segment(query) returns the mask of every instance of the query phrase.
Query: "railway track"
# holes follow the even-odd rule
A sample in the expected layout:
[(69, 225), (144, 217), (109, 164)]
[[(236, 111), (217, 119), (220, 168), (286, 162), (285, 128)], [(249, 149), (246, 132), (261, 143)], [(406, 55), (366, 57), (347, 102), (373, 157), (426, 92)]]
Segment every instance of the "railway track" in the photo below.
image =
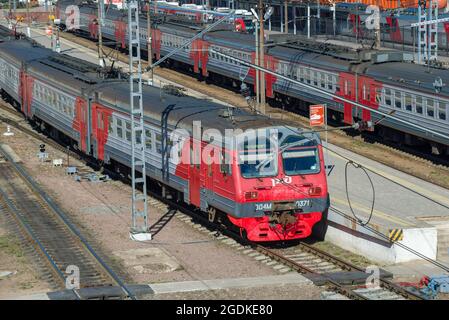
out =
[[(231, 244), (243, 247), (248, 254), (258, 253), (258, 260), (263, 263), (270, 264), (277, 263), (279, 267), (304, 274), (313, 278), (318, 276), (320, 285), (325, 285), (335, 296), (342, 295), (350, 299), (364, 300), (377, 299), (390, 299), (399, 300), (404, 299), (419, 300), (423, 298), (387, 280), (380, 278), (380, 288), (367, 288), (341, 284), (333, 279), (332, 273), (357, 272), (364, 273), (365, 270), (330, 254), (304, 243), (299, 244), (293, 248), (287, 249), (276, 249), (242, 240), (238, 234), (222, 226), (211, 223), (205, 216), (194, 211), (173, 201), (162, 198), (161, 194), (149, 191), (150, 198), (149, 204), (154, 207), (165, 209), (176, 210), (175, 215), (181, 220), (193, 226), (198, 230), (212, 234), (218, 232), (224, 235), (222, 240)], [(21, 131), (45, 142), (63, 152), (67, 152), (66, 148), (53, 140), (22, 126), (16, 121), (9, 119), (8, 123)], [(3, 177), (3, 171), (0, 175), (0, 196), (2, 192), (2, 181), (9, 181), (12, 177)], [(52, 235), (49, 239), (66, 239), (67, 235)], [(113, 172), (109, 172), (106, 168), (106, 173), (123, 181), (124, 177), (119, 177)], [(74, 151), (78, 159), (85, 162), (89, 161)], [(22, 192), (20, 196), (26, 199), (30, 196), (29, 192)], [(104, 276), (96, 278), (100, 283), (109, 277)], [(0, 109), (11, 109), (0, 103)], [(37, 191), (35, 190), (33, 195), (38, 196)], [(4, 117), (0, 116), (0, 120), (4, 121)], [(39, 201), (45, 207), (45, 202)], [(83, 249), (78, 247), (77, 251)]]
[(152, 199), (148, 202), (159, 209), (178, 210), (174, 215), (182, 221), (190, 225), (194, 228), (211, 236), (217, 236), (216, 231), (223, 235), (216, 238), (254, 258), (261, 263), (266, 264), (284, 272), (294, 271), (309, 277), (315, 284), (326, 286), (330, 292), (331, 299), (340, 299), (344, 297), (357, 300), (422, 300), (422, 297), (401, 287), (386, 279), (380, 278), (378, 287), (368, 287), (355, 284), (346, 285), (339, 282), (332, 274), (355, 273), (365, 273), (365, 270), (330, 254), (305, 243), (301, 243), (289, 249), (274, 249), (264, 245), (250, 242), (241, 238), (239, 234), (219, 225), (212, 223), (203, 215), (171, 200), (163, 199), (161, 195), (150, 192)]
[[(83, 299), (78, 290), (85, 288), (119, 287), (122, 292), (118, 295), (99, 294), (90, 298), (103, 299), (112, 299), (135, 298), (119, 277), (102, 259), (61, 210), (36, 183), (19, 163), (15, 163), (11, 157), (0, 147), (0, 153), (6, 161), (0, 163), (0, 213), (6, 216), (8, 221), (14, 222), (20, 232), (25, 247), (32, 247), (40, 269), (45, 271), (43, 277), (47, 279), (55, 288), (63, 290), (73, 288), (68, 285), (67, 279), (74, 279), (73, 285), (79, 281), (79, 288), (71, 289), (79, 299)], [(79, 278), (67, 277), (71, 275), (76, 276), (79, 270)]]

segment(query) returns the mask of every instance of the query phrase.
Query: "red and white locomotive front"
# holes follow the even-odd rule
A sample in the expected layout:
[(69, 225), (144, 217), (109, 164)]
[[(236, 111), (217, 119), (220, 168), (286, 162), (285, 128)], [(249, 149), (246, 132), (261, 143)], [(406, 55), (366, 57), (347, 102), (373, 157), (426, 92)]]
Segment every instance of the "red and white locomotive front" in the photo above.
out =
[(278, 241), (305, 238), (311, 235), (313, 226), (322, 219), (323, 213), (329, 208), (329, 200), (325, 167), (321, 141), (316, 133), (305, 133), (291, 127), (281, 126), (256, 130), (256, 135), (244, 133), (235, 137), (234, 159), (236, 199), (236, 205), (234, 215), (227, 215), (230, 221), (244, 232), (249, 240), (256, 241)]

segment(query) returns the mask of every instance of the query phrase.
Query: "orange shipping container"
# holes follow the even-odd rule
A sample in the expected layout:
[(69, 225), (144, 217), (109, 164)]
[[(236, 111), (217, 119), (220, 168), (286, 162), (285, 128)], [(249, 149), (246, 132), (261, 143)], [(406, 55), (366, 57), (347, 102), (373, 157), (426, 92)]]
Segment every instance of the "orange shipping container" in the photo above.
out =
[[(362, 0), (347, 0), (341, 2), (354, 3), (362, 3), (368, 5), (376, 5), (383, 9), (395, 9), (399, 7), (404, 8), (417, 8), (419, 0)], [(442, 9), (447, 7), (447, 0), (436, 0), (438, 4), (438, 9)], [(427, 0), (427, 8), (430, 4), (430, 0)]]

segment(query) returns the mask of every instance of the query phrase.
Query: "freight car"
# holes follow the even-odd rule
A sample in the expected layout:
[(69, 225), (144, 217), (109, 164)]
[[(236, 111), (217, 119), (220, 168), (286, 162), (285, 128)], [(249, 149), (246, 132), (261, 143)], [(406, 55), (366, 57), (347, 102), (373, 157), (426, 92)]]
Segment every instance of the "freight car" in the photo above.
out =
[[(289, 77), (333, 94), (335, 98), (329, 98), (316, 92), (304, 89), (298, 85), (290, 83), (271, 75), (265, 74), (266, 95), (271, 104), (297, 111), (301, 109), (308, 111), (308, 103), (326, 103), (330, 110), (329, 114), (335, 119), (341, 119), (347, 123), (353, 123), (354, 119), (372, 120), (376, 121), (382, 119), (368, 110), (361, 110), (348, 103), (341, 102), (337, 97), (342, 97), (365, 105), (370, 108), (393, 114), (397, 117), (449, 136), (449, 74), (447, 70), (417, 65), (411, 62), (413, 57), (409, 54), (399, 52), (363, 50), (359, 51), (352, 51), (346, 48), (311, 42), (295, 37), (286, 39), (283, 34), (280, 41), (269, 39), (266, 44), (265, 62), (267, 68)], [(227, 53), (250, 62), (255, 62), (255, 48), (253, 35), (223, 30), (211, 30), (186, 48), (177, 52), (169, 59), (168, 64), (175, 67), (183, 67), (205, 79), (213, 80), (221, 84), (230, 84), (237, 88), (243, 81), (254, 87), (255, 73), (253, 68), (244, 67), (228, 59), (210, 52), (208, 48)], [(403, 125), (392, 119), (384, 119), (375, 131), (384, 141), (391, 140), (408, 146), (419, 147), (426, 151), (445, 156), (449, 155), (449, 139), (429, 135), (426, 131)], [(175, 24), (166, 22), (152, 27), (152, 46), (153, 58), (158, 59), (172, 51), (199, 32), (199, 29), (189, 25)], [(126, 16), (121, 12), (109, 10), (103, 30), (103, 35), (125, 49), (127, 40)], [(96, 35), (94, 23), (96, 9), (80, 4), (81, 22), (80, 31), (84, 31), (94, 39)], [(142, 16), (141, 27), (142, 48), (146, 48), (147, 31), (146, 22)], [(59, 1), (57, 12), (64, 22), (66, 16), (66, 2)]]
[[(211, 221), (218, 220), (235, 228), (244, 236), (253, 241), (284, 241), (309, 237), (313, 229), (319, 236), (324, 233), (329, 200), (322, 147), (318, 135), (297, 128), (290, 123), (272, 119), (240, 109), (235, 109), (205, 100), (165, 92), (159, 88), (143, 86), (144, 124), (141, 133), (145, 135), (147, 179), (153, 188), (162, 187), (171, 198), (188, 204), (208, 215)], [(0, 88), (3, 97), (13, 102), (29, 121), (48, 134), (122, 174), (129, 175), (131, 144), (131, 126), (129, 112), (129, 81), (124, 75), (113, 77), (95, 65), (39, 46), (27, 39), (13, 39), (0, 42)], [(139, 133), (136, 137), (137, 148), (144, 147)]]

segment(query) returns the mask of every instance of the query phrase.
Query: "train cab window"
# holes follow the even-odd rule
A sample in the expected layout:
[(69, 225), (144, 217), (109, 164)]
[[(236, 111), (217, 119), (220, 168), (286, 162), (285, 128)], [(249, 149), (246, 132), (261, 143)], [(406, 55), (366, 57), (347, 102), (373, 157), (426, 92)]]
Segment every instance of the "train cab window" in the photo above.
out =
[(405, 104), (405, 110), (408, 111), (412, 111), (412, 97), (411, 95), (406, 93), (405, 96), (404, 100)]
[(240, 168), (241, 174), (244, 178), (256, 178), (273, 176), (277, 176), (278, 159), (274, 144), (270, 139), (265, 136), (261, 136), (247, 137), (243, 136), (243, 141), (238, 144), (238, 163)]
[(415, 104), (416, 108), (416, 112), (419, 114), (423, 114), (423, 104), (422, 97), (418, 96), (416, 98)]
[(434, 117), (435, 115), (435, 101), (431, 99), (427, 99), (426, 107), (427, 111), (427, 115), (430, 117)]
[(299, 135), (290, 135), (283, 140), (281, 145), (282, 155), (282, 161), (285, 175), (298, 175), (318, 173), (320, 170), (318, 149), (317, 149), (315, 140), (310, 138)]

